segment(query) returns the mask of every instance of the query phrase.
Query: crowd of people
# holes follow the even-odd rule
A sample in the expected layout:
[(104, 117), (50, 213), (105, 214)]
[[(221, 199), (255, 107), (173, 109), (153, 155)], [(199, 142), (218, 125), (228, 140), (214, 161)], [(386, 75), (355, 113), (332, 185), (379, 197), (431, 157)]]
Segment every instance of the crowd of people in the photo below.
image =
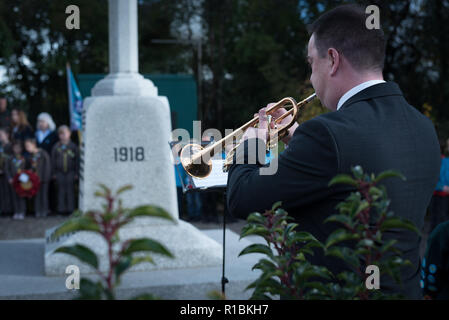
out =
[(448, 263), (449, 253), (449, 139), (440, 139), (441, 156), (440, 175), (429, 207), (430, 216), (427, 245), (426, 250), (421, 267), (421, 277), (420, 284), (426, 297), (434, 299), (449, 299), (449, 278), (447, 274), (449, 267)]
[[(77, 145), (71, 141), (71, 131), (68, 126), (62, 125), (57, 128), (50, 114), (43, 112), (38, 115), (35, 131), (31, 126), (24, 111), (15, 108), (8, 110), (6, 98), (0, 98), (0, 216), (11, 216), (15, 219), (23, 220), (27, 213), (32, 213), (37, 217), (44, 217), (51, 213), (67, 215), (74, 211), (77, 206), (75, 185), (78, 179), (79, 161), (79, 151)], [(219, 193), (199, 193), (195, 192), (184, 194), (182, 190), (180, 179), (182, 175), (184, 185), (189, 183), (184, 169), (179, 165), (175, 172), (178, 194), (179, 214), (183, 219), (194, 222), (218, 223), (217, 207), (220, 197)], [(19, 195), (13, 185), (13, 179), (25, 170), (31, 170), (39, 177), (40, 185), (37, 194), (31, 199)], [(235, 220), (229, 216), (230, 221)]]
[[(77, 145), (71, 141), (71, 129), (66, 125), (62, 125), (57, 128), (50, 114), (43, 112), (38, 115), (35, 132), (29, 123), (25, 111), (14, 108), (9, 112), (6, 98), (0, 98), (0, 216), (11, 215), (14, 219), (23, 220), (28, 211), (34, 213), (35, 217), (45, 217), (51, 212), (62, 214), (70, 214), (76, 209), (75, 192), (75, 183), (78, 178), (79, 158), (79, 153)], [(31, 199), (21, 196), (13, 185), (13, 180), (25, 170), (29, 170), (39, 177), (39, 186), (35, 195)]]

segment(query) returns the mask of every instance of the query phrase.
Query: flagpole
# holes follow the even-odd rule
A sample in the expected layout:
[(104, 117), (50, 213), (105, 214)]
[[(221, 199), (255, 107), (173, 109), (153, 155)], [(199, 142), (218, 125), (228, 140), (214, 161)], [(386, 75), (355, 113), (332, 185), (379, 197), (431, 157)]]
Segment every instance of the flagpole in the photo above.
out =
[(67, 86), (68, 88), (69, 115), (69, 126), (71, 131), (72, 129), (72, 111), (73, 107), (72, 102), (72, 95), (73, 95), (71, 83), (70, 74), (71, 69), (70, 64), (68, 61), (66, 64)]
[[(66, 64), (67, 81), (68, 85), (68, 90), (69, 110), (70, 130), (71, 132), (74, 129), (73, 126), (74, 121), (73, 116), (73, 112), (74, 108), (73, 101), (74, 94), (72, 86), (72, 81), (73, 75), (71, 71), (70, 63), (68, 61)], [(77, 130), (78, 143), (80, 147), (82, 144), (82, 133), (78, 126)]]

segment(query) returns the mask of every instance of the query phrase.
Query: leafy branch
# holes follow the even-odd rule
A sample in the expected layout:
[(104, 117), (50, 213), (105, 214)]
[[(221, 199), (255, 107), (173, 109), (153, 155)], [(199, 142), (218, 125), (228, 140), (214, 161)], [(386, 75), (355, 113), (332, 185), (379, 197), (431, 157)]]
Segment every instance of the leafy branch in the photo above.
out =
[[(58, 228), (52, 236), (56, 237), (78, 231), (86, 231), (96, 233), (104, 239), (107, 245), (108, 268), (106, 272), (100, 271), (99, 260), (96, 254), (86, 246), (79, 244), (57, 248), (54, 253), (63, 253), (71, 255), (92, 267), (101, 280), (96, 283), (88, 279), (83, 278), (80, 282), (80, 294), (79, 299), (115, 299), (115, 289), (120, 284), (121, 276), (132, 267), (141, 263), (148, 262), (154, 264), (154, 260), (149, 253), (153, 253), (172, 258), (171, 252), (163, 245), (157, 241), (147, 238), (131, 239), (121, 242), (119, 236), (119, 229), (128, 224), (138, 217), (155, 217), (173, 221), (171, 215), (162, 208), (149, 205), (140, 206), (133, 209), (123, 208), (122, 201), (119, 196), (123, 193), (132, 189), (130, 185), (123, 186), (114, 194), (104, 185), (99, 185), (101, 189), (95, 192), (95, 196), (104, 199), (105, 203), (102, 205), (103, 211), (89, 211), (85, 213), (75, 212), (70, 219)], [(148, 298), (152, 295), (144, 295), (135, 299)]]

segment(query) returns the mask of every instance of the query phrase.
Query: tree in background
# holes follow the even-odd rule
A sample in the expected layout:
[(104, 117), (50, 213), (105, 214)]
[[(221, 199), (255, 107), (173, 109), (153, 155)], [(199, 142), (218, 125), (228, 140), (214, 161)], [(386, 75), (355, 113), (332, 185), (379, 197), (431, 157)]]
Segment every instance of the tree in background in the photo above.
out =
[[(355, 1), (314, 0), (139, 0), (139, 51), (140, 73), (193, 73), (198, 80), (198, 59), (197, 48), (190, 44), (154, 44), (153, 39), (202, 40), (201, 82), (202, 96), (200, 109), (204, 127), (213, 127), (221, 130), (240, 126), (262, 106), (286, 96), (291, 96), (299, 100), (311, 92), (310, 71), (305, 59), (308, 37), (306, 26), (324, 12), (338, 5)], [(8, 81), (0, 87), (0, 93), (8, 96), (11, 105), (20, 106), (27, 110), (33, 123), (38, 112), (49, 111), (59, 124), (68, 122), (65, 63), (70, 61), (74, 73), (108, 73), (107, 1), (69, 0), (8, 0), (0, 3), (0, 66), (6, 68)], [(379, 6), (382, 26), (387, 37), (384, 78), (397, 82), (410, 103), (432, 119), (443, 137), (449, 136), (449, 109), (445, 107), (449, 97), (449, 64), (446, 59), (449, 54), (449, 0), (370, 0), (354, 2), (367, 5), (374, 4)], [(78, 4), (81, 14), (81, 30), (67, 30), (65, 26), (65, 7), (70, 4)], [(303, 121), (327, 111), (315, 100), (303, 113)]]
[[(219, 128), (237, 127), (247, 119), (260, 107), (286, 96), (292, 96), (296, 99), (300, 100), (311, 86), (307, 83), (310, 72), (305, 60), (305, 55), (308, 38), (306, 26), (324, 12), (338, 5), (355, 2), (366, 5), (374, 4), (380, 7), (381, 23), (386, 35), (386, 57), (384, 75), (387, 80), (397, 82), (403, 91), (406, 98), (410, 103), (433, 120), (440, 134), (445, 137), (449, 136), (449, 109), (445, 107), (449, 97), (449, 86), (446, 80), (449, 70), (447, 59), (449, 52), (449, 0), (427, 0), (404, 1), (400, 0), (342, 1), (325, 0), (321, 1), (307, 0), (301, 1), (244, 0), (240, 1), (203, 1), (203, 19), (208, 57), (205, 61), (208, 65), (211, 72), (210, 79), (203, 85), (211, 89), (205, 91), (203, 116), (206, 123)], [(326, 111), (316, 102), (306, 107), (304, 120)]]
[[(0, 39), (2, 43), (0, 50), (0, 65), (6, 69), (7, 82), (0, 89), (0, 95), (6, 95), (11, 106), (20, 107), (28, 113), (30, 121), (34, 124), (37, 114), (45, 110), (51, 114), (58, 124), (69, 123), (66, 74), (65, 70), (66, 62), (70, 62), (74, 74), (85, 73), (108, 73), (108, 15), (107, 0), (92, 1), (88, 0), (24, 0), (9, 0), (0, 2)], [(176, 58), (184, 52), (183, 48), (179, 48), (167, 46), (161, 47), (151, 44), (151, 39), (160, 37), (164, 38), (171, 37), (170, 23), (173, 19), (176, 0), (156, 1), (139, 1), (140, 72), (187, 72), (186, 62)], [(67, 15), (64, 10), (72, 3), (80, 8), (80, 30), (68, 30), (65, 26)]]
[[(208, 40), (209, 50), (205, 50), (208, 56), (206, 61), (212, 74), (210, 81), (204, 85), (211, 90), (205, 90), (204, 105), (204, 120), (211, 126), (221, 129), (236, 127), (246, 121), (261, 107), (270, 102), (274, 102), (286, 96), (291, 96), (299, 101), (304, 94), (303, 88), (308, 76), (308, 69), (305, 56), (308, 37), (305, 24), (299, 17), (298, 1), (286, 0), (279, 1), (263, 0), (249, 0), (245, 1), (204, 1), (204, 27)], [(222, 6), (217, 11), (217, 6)]]
[(65, 69), (66, 62), (71, 62), (73, 72), (105, 72), (107, 64), (107, 18), (106, 1), (92, 1), (84, 0), (76, 1), (82, 14), (81, 29), (76, 31), (66, 29), (65, 24), (66, 15), (65, 8), (74, 1), (1, 1), (0, 8), (1, 26), (0, 37), (7, 35), (5, 44), (8, 52), (1, 52), (0, 64), (5, 67), (8, 80), (7, 85), (13, 89), (6, 93), (10, 101), (10, 105), (23, 108), (27, 112), (32, 123), (39, 112), (45, 111), (50, 112), (59, 123), (68, 123), (69, 119), (68, 115), (67, 88)]

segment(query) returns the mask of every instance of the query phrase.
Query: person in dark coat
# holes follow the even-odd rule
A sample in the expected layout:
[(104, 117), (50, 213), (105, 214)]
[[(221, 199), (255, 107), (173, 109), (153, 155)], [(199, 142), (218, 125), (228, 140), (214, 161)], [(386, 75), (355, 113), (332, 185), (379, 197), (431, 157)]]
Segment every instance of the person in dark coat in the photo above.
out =
[(21, 110), (17, 109), (13, 109), (11, 112), (11, 139), (15, 141), (21, 141), (22, 145), (27, 138), (33, 138), (34, 136), (33, 130), (28, 121), (25, 112)]
[[(6, 175), (9, 183), (12, 189), (12, 186), (13, 180), (17, 173), (19, 173), (26, 168), (26, 160), (23, 154), (23, 147), (21, 141), (14, 141), (12, 144), (12, 154), (9, 158), (6, 164)], [(22, 220), (25, 218), (26, 208), (26, 199), (19, 196), (13, 188), (11, 192), (12, 194), (12, 199), (14, 212), (13, 219)]]
[[(38, 115), (37, 120), (35, 136), (37, 143), (37, 147), (42, 149), (46, 151), (49, 156), (51, 156), (52, 149), (57, 142), (58, 138), (56, 130), (56, 126), (50, 114), (43, 112)], [(49, 189), (49, 208), (51, 212), (57, 211), (57, 193), (56, 188), (55, 181), (51, 180), (48, 187)]]
[[(324, 106), (333, 111), (316, 117), (299, 125), (295, 123), (283, 140), (288, 146), (276, 161), (271, 161), (269, 166), (264, 166), (267, 126), (266, 113), (261, 109), (259, 129), (249, 128), (244, 136), (245, 141), (237, 148), (234, 163), (229, 170), (227, 191), (228, 207), (235, 216), (246, 217), (252, 212), (263, 212), (278, 201), (282, 201), (282, 206), (299, 223), (299, 230), (308, 231), (322, 242), (341, 225), (323, 222), (327, 217), (338, 212), (336, 206), (347, 198), (354, 188), (346, 185), (327, 186), (330, 180), (338, 174), (351, 174), (351, 167), (359, 165), (368, 173), (378, 174), (386, 170), (394, 170), (403, 174), (408, 180), (390, 178), (384, 182), (391, 203), (389, 208), (395, 215), (412, 221), (422, 231), (426, 210), (439, 176), (440, 150), (437, 136), (432, 122), (408, 103), (397, 84), (383, 81), (382, 71), (385, 53), (385, 41), (382, 29), (367, 29), (365, 23), (366, 15), (363, 7), (347, 5), (338, 7), (324, 14), (311, 25), (307, 57), (312, 69), (311, 82), (319, 99)], [(380, 277), (380, 290), (387, 294), (401, 294), (410, 299), (423, 299), (419, 284), (420, 270), (420, 258), (419, 254), (420, 236), (412, 231), (396, 229), (383, 234), (384, 240), (395, 239), (404, 259), (411, 260), (411, 265), (401, 269), (402, 286), (389, 277)], [(310, 259), (312, 263), (324, 266), (335, 274), (351, 269), (341, 260), (324, 256), (319, 249)], [(263, 157), (247, 152), (252, 145), (260, 149)], [(274, 119), (285, 113), (285, 109), (273, 115)], [(290, 121), (291, 117), (287, 117), (283, 122)]]
[(0, 128), (5, 128), (10, 129), (11, 125), (11, 117), (7, 109), (7, 102), (6, 98), (2, 97), (1, 99), (0, 97)]
[(35, 135), (37, 143), (37, 147), (42, 149), (46, 151), (50, 155), (54, 146), (58, 140), (58, 136), (56, 132), (56, 126), (50, 114), (46, 113), (47, 112), (43, 112), (38, 115), (36, 128), (37, 128)]
[(35, 172), (38, 176), (40, 180), (40, 187), (38, 192), (34, 198), (35, 217), (47, 217), (49, 209), (48, 200), (48, 188), (51, 177), (51, 167), (50, 158), (46, 151), (42, 149), (37, 147), (36, 141), (33, 137), (29, 139), (25, 140), (25, 148), (29, 154), (27, 165), (27, 168)]
[(57, 188), (57, 211), (61, 214), (69, 214), (73, 212), (75, 208), (75, 182), (78, 177), (79, 163), (79, 156), (78, 147), (70, 140), (71, 132), (68, 126), (64, 125), (58, 128), (59, 141), (53, 148), (51, 155), (52, 171), (53, 178), (56, 180)]
[(12, 149), (11, 144), (9, 140), (9, 133), (7, 128), (0, 128), (0, 215), (9, 214), (13, 212), (12, 195), (12, 190), (7, 177), (6, 170), (7, 164), (12, 153)]

